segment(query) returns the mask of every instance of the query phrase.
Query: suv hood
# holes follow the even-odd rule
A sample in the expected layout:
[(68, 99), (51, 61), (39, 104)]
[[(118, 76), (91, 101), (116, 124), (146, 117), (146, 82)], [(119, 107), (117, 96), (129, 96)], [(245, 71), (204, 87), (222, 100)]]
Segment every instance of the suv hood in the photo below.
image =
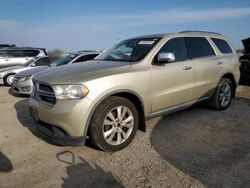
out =
[(38, 67), (34, 67), (31, 69), (23, 71), (19, 73), (18, 72), (18, 76), (30, 76), (34, 75), (34, 74), (47, 69), (51, 67), (45, 66), (40, 66)]
[(244, 46), (246, 54), (250, 54), (250, 38), (248, 38), (243, 40), (242, 41), (242, 42)]
[(67, 65), (58, 67), (52, 68), (48, 71), (44, 71), (40, 72), (37, 74), (35, 74), (33, 79), (42, 82), (48, 83), (52, 85), (59, 84), (81, 84), (84, 82), (101, 77), (112, 75), (126, 70), (131, 66), (130, 62), (105, 61), (100, 61), (94, 60), (95, 61), (90, 61), (83, 63)]

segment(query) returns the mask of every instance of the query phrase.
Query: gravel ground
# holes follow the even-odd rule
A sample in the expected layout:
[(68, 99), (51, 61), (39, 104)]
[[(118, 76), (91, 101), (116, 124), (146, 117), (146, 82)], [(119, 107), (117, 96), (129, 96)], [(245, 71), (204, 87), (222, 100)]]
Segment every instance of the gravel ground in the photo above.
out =
[(211, 110), (203, 105), (194, 107), (163, 117), (156, 118), (147, 122), (147, 133), (138, 131), (134, 141), (124, 150), (114, 153), (105, 153), (94, 148), (90, 145), (79, 147), (59, 147), (51, 145), (39, 138), (35, 129), (36, 123), (31, 120), (28, 110), (28, 99), (24, 97), (13, 97), (7, 87), (0, 87), (0, 183), (0, 187), (98, 187), (185, 187), (189, 188), (202, 187), (250, 187), (250, 86), (240, 86), (237, 91), (237, 97), (228, 110), (221, 112)]

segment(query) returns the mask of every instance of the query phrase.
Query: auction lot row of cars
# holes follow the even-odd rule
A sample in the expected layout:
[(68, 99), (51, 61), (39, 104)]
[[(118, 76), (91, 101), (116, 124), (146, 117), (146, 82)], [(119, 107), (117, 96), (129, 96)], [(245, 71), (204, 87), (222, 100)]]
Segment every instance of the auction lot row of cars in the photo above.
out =
[[(163, 115), (187, 108), (198, 102), (208, 102), (213, 109), (220, 111), (227, 109), (235, 95), (235, 91), (238, 85), (240, 77), (240, 70), (245, 73), (250, 69), (248, 57), (249, 51), (249, 43), (244, 43), (246, 55), (240, 59), (227, 38), (218, 33), (201, 31), (185, 31), (177, 33), (171, 33), (141, 36), (122, 41), (101, 53), (94, 51), (83, 51), (66, 54), (52, 63), (44, 49), (39, 48), (35, 49), (27, 48), (8, 47), (0, 50), (0, 65), (6, 66), (0, 70), (0, 84), (11, 86), (13, 93), (30, 95), (29, 106), (31, 116), (40, 123), (37, 128), (44, 137), (58, 145), (81, 145), (85, 143), (86, 139), (90, 139), (97, 147), (105, 151), (116, 151), (122, 149), (131, 143), (138, 129), (145, 131), (145, 120), (158, 116)], [(23, 61), (15, 60), (19, 58)]]

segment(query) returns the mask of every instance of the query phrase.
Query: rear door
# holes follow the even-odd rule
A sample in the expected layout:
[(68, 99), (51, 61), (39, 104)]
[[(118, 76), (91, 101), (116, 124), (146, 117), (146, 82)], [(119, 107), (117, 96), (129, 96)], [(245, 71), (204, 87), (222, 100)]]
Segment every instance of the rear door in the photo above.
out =
[(221, 72), (223, 72), (223, 61), (217, 56), (215, 51), (206, 37), (186, 37), (185, 39), (187, 47), (188, 57), (193, 63), (194, 67), (194, 98), (196, 99), (200, 99), (209, 96), (213, 93), (213, 89), (217, 86), (218, 80), (218, 75), (221, 75)]
[(30, 60), (32, 58), (27, 57), (26, 58), (23, 50), (10, 50), (11, 57), (9, 59), (9, 64), (14, 65), (21, 65)]
[(167, 53), (171, 52), (175, 54), (175, 58), (176, 58), (175, 62), (158, 65), (154, 63), (152, 64), (151, 73), (151, 84), (152, 106), (152, 112), (156, 112), (162, 110), (186, 103), (192, 101), (193, 97), (194, 74), (193, 63), (187, 59), (187, 53), (186, 48), (185, 41), (183, 37), (176, 37), (178, 38), (173, 38), (167, 41), (165, 44), (160, 50), (158, 54), (162, 52)]
[(9, 62), (9, 58), (11, 57), (11, 53), (10, 55), (9, 50), (0, 50), (0, 68), (5, 68), (3, 67), (11, 66)]

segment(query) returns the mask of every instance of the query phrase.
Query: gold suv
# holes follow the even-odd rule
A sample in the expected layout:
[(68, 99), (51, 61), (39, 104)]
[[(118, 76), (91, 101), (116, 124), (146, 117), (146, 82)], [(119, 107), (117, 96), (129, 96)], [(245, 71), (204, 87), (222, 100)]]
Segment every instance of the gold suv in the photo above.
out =
[(104, 151), (116, 151), (124, 148), (132, 141), (138, 128), (145, 131), (145, 119), (167, 114), (189, 107), (197, 102), (208, 101), (213, 109), (224, 110), (229, 107), (239, 81), (239, 60), (235, 51), (224, 36), (218, 33), (190, 31), (185, 32), (151, 35), (138, 37), (122, 41), (101, 54), (94, 60), (81, 64), (75, 64), (54, 68), (48, 71), (35, 74), (33, 81), (35, 86), (29, 102), (32, 116), (40, 122), (38, 129), (43, 136), (59, 145), (77, 145), (85, 143), (87, 137), (97, 146)]

